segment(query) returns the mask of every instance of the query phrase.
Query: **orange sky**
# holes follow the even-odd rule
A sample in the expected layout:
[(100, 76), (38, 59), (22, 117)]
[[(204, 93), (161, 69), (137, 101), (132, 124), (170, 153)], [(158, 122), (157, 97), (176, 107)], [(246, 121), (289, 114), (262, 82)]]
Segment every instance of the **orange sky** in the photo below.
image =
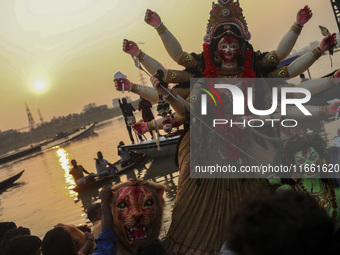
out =
[[(113, 75), (119, 70), (132, 81), (139, 82), (139, 73), (132, 61), (131, 57), (122, 51), (122, 42), (124, 38), (145, 43), (139, 46), (168, 68), (180, 68), (168, 56), (155, 30), (143, 21), (145, 10), (149, 8), (159, 13), (164, 23), (181, 43), (184, 50), (191, 52), (201, 52), (206, 25), (212, 1), (208, 0), (145, 0), (141, 1), (109, 0), (6, 0), (0, 2), (0, 117), (0, 130), (14, 129), (29, 126), (25, 109), (25, 101), (29, 106), (35, 121), (39, 121), (37, 108), (39, 108), (45, 120), (49, 121), (52, 117), (81, 112), (85, 104), (94, 102), (98, 105), (105, 104), (112, 108), (112, 98), (124, 96), (115, 90), (112, 81)], [(272, 50), (294, 22), (297, 11), (308, 2), (314, 14), (311, 20), (302, 31), (297, 46), (301, 48), (307, 45), (310, 41), (321, 40), (321, 34), (318, 25), (326, 26), (331, 32), (338, 32), (329, 0), (287, 0), (240, 0), (252, 37), (251, 42), (256, 50)], [(33, 87), (40, 84), (46, 84), (46, 91), (37, 92)]]

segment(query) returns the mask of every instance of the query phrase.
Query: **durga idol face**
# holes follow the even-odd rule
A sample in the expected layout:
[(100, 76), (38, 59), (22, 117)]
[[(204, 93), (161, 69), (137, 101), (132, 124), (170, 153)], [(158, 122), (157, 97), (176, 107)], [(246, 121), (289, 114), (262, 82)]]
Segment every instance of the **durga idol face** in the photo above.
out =
[(234, 37), (230, 36), (225, 36), (219, 41), (218, 46), (218, 52), (222, 60), (229, 62), (230, 61), (235, 61), (240, 52), (240, 46), (238, 42)]

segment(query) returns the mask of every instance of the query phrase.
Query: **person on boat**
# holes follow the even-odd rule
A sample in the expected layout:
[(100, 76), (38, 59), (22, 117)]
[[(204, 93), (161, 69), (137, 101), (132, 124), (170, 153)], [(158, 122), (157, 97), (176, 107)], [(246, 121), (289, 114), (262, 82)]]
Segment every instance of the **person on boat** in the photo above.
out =
[(301, 75), (300, 73), (301, 83), (309, 80), (310, 79), (306, 78), (304, 73), (302, 73)]
[(98, 151), (97, 154), (97, 158), (94, 159), (97, 173), (97, 176), (100, 177), (106, 176), (112, 174), (114, 174), (117, 170), (115, 166), (107, 161), (107, 160), (103, 158), (103, 155), (101, 151)]
[(301, 134), (293, 137), (286, 142), (283, 148), (284, 159), (285, 159), (284, 163), (288, 165), (293, 165), (297, 166), (298, 171), (293, 173), (291, 179), (281, 179), (282, 185), (276, 190), (280, 191), (285, 190), (293, 190), (307, 194), (316, 200), (323, 209), (328, 213), (330, 218), (334, 221), (337, 230), (340, 226), (340, 213), (338, 205), (340, 205), (340, 188), (334, 185), (333, 177), (324, 172), (323, 177), (318, 171), (314, 171), (313, 167), (321, 166), (325, 167), (324, 163), (328, 161), (328, 154), (326, 144), (320, 136), (316, 134), (309, 135), (307, 134)]
[[(89, 183), (92, 181), (94, 181), (95, 174), (94, 173), (90, 173), (86, 170), (84, 168), (82, 165), (78, 165), (76, 160), (72, 158), (71, 162), (72, 168), (69, 172), (70, 175), (72, 175), (76, 183), (76, 185), (86, 185), (84, 184)], [(84, 176), (84, 173), (88, 174), (88, 176)]]
[[(131, 103), (127, 103), (127, 100), (124, 96), (121, 103), (120, 99), (118, 99), (118, 102), (122, 112), (126, 126), (127, 129), (130, 137), (131, 142), (134, 143), (134, 139), (132, 133), (131, 126), (136, 122), (135, 117), (133, 113), (135, 110), (135, 109)], [(143, 139), (141, 135), (138, 135), (140, 141), (143, 141)]]
[[(152, 107), (152, 105), (150, 101), (142, 97), (140, 97), (140, 100), (138, 106), (138, 110), (142, 112), (142, 117), (144, 122), (148, 122), (154, 120), (154, 116), (151, 109)], [(152, 139), (153, 137), (153, 135), (151, 131), (150, 132)]]
[[(181, 139), (178, 150), (178, 158), (180, 174), (176, 199), (173, 210), (172, 220), (168, 234), (170, 244), (167, 250), (168, 254), (187, 254), (191, 253), (210, 254), (218, 254), (223, 242), (223, 235), (224, 227), (237, 207), (239, 202), (259, 192), (265, 185), (264, 181), (259, 179), (202, 179), (198, 180), (190, 178), (190, 132), (187, 132)], [(185, 56), (187, 65), (192, 64), (191, 68), (184, 71), (165, 70), (165, 80), (169, 82), (182, 82), (198, 75), (210, 78), (223, 77), (233, 78), (238, 77), (246, 78), (261, 77), (292, 77), (298, 75), (315, 62), (321, 53), (327, 49), (326, 40), (334, 41), (334, 36), (323, 40), (321, 47), (313, 50), (315, 55), (310, 54), (302, 56), (300, 60), (293, 63), (289, 67), (276, 68), (279, 59), (274, 52), (257, 55), (253, 64), (254, 53), (248, 41), (250, 37), (245, 20), (242, 14), (242, 10), (236, 2), (219, 0), (218, 4), (214, 4), (208, 26), (203, 55), (199, 58)], [(158, 78), (153, 77), (152, 82), (157, 91), (148, 94), (150, 90), (143, 86), (131, 83), (126, 79), (116, 79), (115, 84), (117, 89), (121, 91), (121, 83), (124, 82), (125, 89), (138, 94), (150, 100), (158, 97), (157, 92), (163, 96), (171, 105), (176, 112), (174, 122), (184, 123), (188, 118), (189, 104), (173, 91), (159, 87), (160, 82)], [(248, 132), (236, 127), (234, 130), (228, 129), (225, 133), (227, 139), (242, 149), (245, 141), (254, 142), (246, 147), (256, 153), (256, 145)], [(137, 123), (133, 126), (141, 135), (147, 131), (163, 128), (163, 119), (146, 123)], [(226, 145), (225, 152), (226, 163), (241, 161), (247, 161), (247, 156)], [(256, 102), (267, 103), (263, 98), (268, 88), (256, 88), (255, 97), (262, 97)], [(232, 101), (226, 101), (228, 110), (225, 114), (231, 117)], [(329, 113), (335, 114), (334, 107), (339, 106), (335, 104), (329, 109)], [(209, 155), (216, 152), (205, 148), (204, 153)], [(314, 114), (318, 113), (318, 107), (312, 108)], [(191, 91), (193, 97), (196, 91)], [(200, 142), (198, 137), (196, 142)]]
[(119, 145), (117, 146), (118, 150), (118, 155), (120, 156), (121, 160), (121, 167), (123, 168), (125, 167), (129, 164), (130, 158), (131, 160), (130, 155), (128, 149), (124, 148), (121, 147), (125, 145), (123, 141), (120, 141)]

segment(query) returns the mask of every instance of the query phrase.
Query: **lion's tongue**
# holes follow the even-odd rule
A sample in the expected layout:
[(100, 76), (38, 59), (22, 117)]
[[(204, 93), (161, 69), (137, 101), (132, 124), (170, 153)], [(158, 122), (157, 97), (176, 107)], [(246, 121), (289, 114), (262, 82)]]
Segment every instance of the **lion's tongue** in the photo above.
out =
[(133, 232), (134, 235), (136, 239), (141, 239), (143, 236), (143, 231), (140, 229), (135, 229)]

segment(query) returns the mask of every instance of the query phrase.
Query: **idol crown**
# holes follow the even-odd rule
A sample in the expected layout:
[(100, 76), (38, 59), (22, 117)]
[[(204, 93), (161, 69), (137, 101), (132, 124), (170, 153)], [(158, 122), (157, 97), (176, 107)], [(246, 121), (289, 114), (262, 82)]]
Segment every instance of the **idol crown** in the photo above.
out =
[(239, 29), (242, 36), (246, 41), (250, 40), (251, 36), (250, 32), (248, 31), (248, 27), (245, 18), (242, 13), (243, 11), (238, 2), (234, 2), (233, 0), (218, 0), (218, 4), (213, 3), (212, 8), (208, 22), (206, 34), (204, 37), (204, 42), (210, 44), (213, 37), (213, 34), (216, 28), (222, 25), (234, 25)]

